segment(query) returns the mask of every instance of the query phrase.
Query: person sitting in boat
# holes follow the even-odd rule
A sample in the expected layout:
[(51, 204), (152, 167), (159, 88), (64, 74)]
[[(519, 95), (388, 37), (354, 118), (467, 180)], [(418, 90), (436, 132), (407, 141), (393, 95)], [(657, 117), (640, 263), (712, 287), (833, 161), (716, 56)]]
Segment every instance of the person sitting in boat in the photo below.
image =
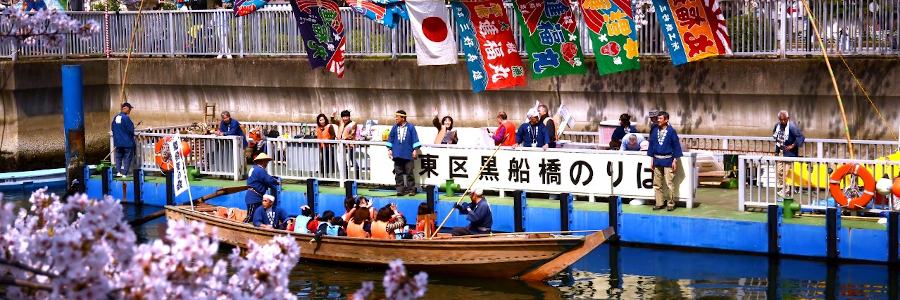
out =
[(348, 237), (369, 238), (371, 234), (371, 223), (372, 219), (368, 209), (358, 208), (354, 210), (354, 211), (352, 216), (347, 224), (346, 232)]
[(392, 203), (381, 208), (378, 212), (375, 219), (371, 226), (371, 237), (377, 239), (395, 239), (395, 230), (402, 228), (407, 224), (402, 214), (398, 211), (395, 203)]
[(307, 234), (313, 232), (307, 227), (313, 220), (313, 211), (309, 206), (305, 205), (301, 207), (301, 214), (295, 218), (294, 226), (293, 231), (294, 233)]
[(262, 202), (264, 194), (270, 189), (280, 185), (280, 179), (272, 176), (267, 173), (266, 168), (268, 164), (272, 159), (265, 153), (261, 153), (253, 160), (254, 164), (249, 171), (247, 181), (247, 185), (249, 188), (245, 195), (245, 202), (247, 206), (247, 217), (244, 221), (245, 223), (249, 223), (254, 214), (255, 210), (259, 207)]
[(487, 234), (491, 233), (492, 222), (492, 212), (489, 203), (483, 196), (483, 189), (476, 189), (471, 192), (470, 197), (471, 203), (457, 204), (453, 207), (458, 210), (459, 210), (460, 214), (465, 215), (470, 224), (466, 227), (455, 227), (451, 232), (452, 235), (456, 236), (480, 234)]
[[(435, 220), (434, 211), (430, 210), (426, 202), (422, 202), (418, 207), (416, 229), (417, 235), (424, 237), (430, 237), (435, 229)], [(419, 235), (420, 232), (423, 235)]]
[(349, 222), (356, 210), (361, 209), (368, 211), (371, 219), (375, 219), (375, 213), (374, 208), (371, 207), (371, 203), (367, 198), (362, 196), (355, 198), (349, 196), (345, 198), (344, 206), (345, 208), (345, 212), (341, 218), (345, 223)]
[(342, 226), (342, 220), (336, 216), (334, 212), (330, 210), (326, 210), (318, 219), (318, 226), (316, 232), (316, 240), (318, 240), (323, 236), (346, 236), (346, 232)]
[(278, 207), (273, 207), (274, 201), (275, 199), (273, 195), (267, 195), (263, 196), (261, 208), (256, 210), (252, 218), (253, 225), (257, 227), (273, 229), (284, 229), (286, 224), (286, 214), (284, 210)]

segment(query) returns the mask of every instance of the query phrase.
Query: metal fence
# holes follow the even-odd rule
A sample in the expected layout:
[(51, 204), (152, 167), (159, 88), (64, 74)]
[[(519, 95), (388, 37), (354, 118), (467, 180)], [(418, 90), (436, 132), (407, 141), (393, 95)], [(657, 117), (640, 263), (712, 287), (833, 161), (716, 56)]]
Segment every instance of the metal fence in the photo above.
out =
[[(804, 207), (810, 209), (824, 209), (830, 206), (835, 206), (834, 201), (828, 189), (831, 175), (835, 169), (844, 164), (859, 164), (873, 174), (875, 180), (885, 177), (893, 178), (900, 174), (900, 162), (873, 160), (824, 159), (814, 158), (797, 158), (766, 156), (739, 156), (738, 161), (739, 195), (738, 209), (742, 211), (747, 208), (758, 207), (763, 207), (780, 202), (785, 195), (792, 198)], [(900, 204), (893, 204), (893, 196), (889, 194), (885, 197), (878, 195), (865, 210), (875, 212), (900, 207)], [(840, 183), (845, 192), (852, 182), (860, 180), (855, 176), (847, 176)], [(862, 191), (850, 191), (851, 195), (859, 195)]]
[(268, 166), (268, 170), (272, 175), (287, 179), (302, 180), (313, 178), (323, 181), (342, 182), (346, 180), (351, 180), (362, 183), (381, 183), (373, 181), (372, 174), (370, 151), (374, 145), (383, 147), (385, 143), (330, 140), (298, 139), (266, 139), (267, 154), (274, 159)]
[[(187, 164), (196, 167), (200, 174), (230, 177), (237, 181), (242, 178), (244, 171), (244, 151), (242, 138), (235, 136), (179, 135), (180, 139), (189, 144), (192, 150), (186, 160)], [(156, 162), (156, 143), (163, 138), (173, 136), (170, 134), (148, 133), (138, 132), (135, 136), (136, 148), (134, 160), (139, 168), (148, 171), (161, 171)]]
[[(233, 17), (231, 10), (167, 11), (145, 11), (140, 17), (140, 23), (136, 12), (68, 12), (75, 18), (82, 21), (92, 19), (102, 25), (101, 33), (85, 40), (69, 38), (63, 48), (47, 51), (35, 45), (30, 46), (9, 44), (0, 45), (0, 53), (6, 57), (57, 56), (122, 56), (127, 54), (133, 32), (135, 40), (133, 53), (142, 56), (209, 56), (213, 55), (260, 56), (300, 56), (306, 54), (290, 7), (282, 5), (268, 7), (246, 17)], [(820, 50), (809, 20), (799, 0), (719, 0), (732, 40), (732, 47), (736, 56), (759, 55), (778, 56), (819, 54)], [(809, 1), (828, 51), (853, 55), (877, 55), (900, 54), (900, 0)], [(345, 7), (340, 10), (345, 27), (346, 56), (404, 56), (415, 55), (415, 44), (409, 22), (402, 20), (395, 30), (380, 25)], [(667, 52), (655, 14), (647, 7), (637, 7), (636, 10), (646, 10), (645, 20), (636, 26), (641, 55), (663, 55)], [(572, 5), (578, 18), (582, 45), (586, 56), (593, 56), (592, 47), (577, 5)], [(525, 54), (525, 46), (521, 35), (519, 22), (512, 7), (508, 4), (507, 9), (519, 48)]]

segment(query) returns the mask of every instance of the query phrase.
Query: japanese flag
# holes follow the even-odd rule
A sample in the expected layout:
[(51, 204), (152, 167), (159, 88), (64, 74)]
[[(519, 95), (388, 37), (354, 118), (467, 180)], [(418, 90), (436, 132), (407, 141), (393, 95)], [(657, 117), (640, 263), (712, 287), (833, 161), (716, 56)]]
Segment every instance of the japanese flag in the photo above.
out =
[(449, 20), (449, 13), (443, 1), (425, 0), (409, 0), (405, 2), (409, 13), (410, 25), (415, 36), (418, 65), (448, 65), (457, 63), (457, 49), (450, 25)]

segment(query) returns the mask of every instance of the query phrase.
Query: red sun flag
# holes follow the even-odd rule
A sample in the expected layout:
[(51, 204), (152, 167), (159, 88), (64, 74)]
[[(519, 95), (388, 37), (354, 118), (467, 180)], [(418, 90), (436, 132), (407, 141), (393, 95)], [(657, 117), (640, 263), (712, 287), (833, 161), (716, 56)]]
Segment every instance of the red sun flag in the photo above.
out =
[(416, 49), (418, 65), (441, 65), (456, 64), (457, 60), (457, 51), (455, 39), (450, 36), (449, 14), (443, 1), (407, 1), (406, 6), (409, 13), (410, 25), (416, 40)]

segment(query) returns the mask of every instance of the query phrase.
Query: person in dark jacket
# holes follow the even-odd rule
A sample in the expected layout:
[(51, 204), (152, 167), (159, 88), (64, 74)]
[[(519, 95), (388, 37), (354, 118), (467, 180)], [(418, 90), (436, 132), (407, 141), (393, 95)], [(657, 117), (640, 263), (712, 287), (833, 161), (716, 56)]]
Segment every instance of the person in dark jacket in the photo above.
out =
[(226, 111), (223, 111), (220, 116), (221, 116), (222, 120), (219, 125), (218, 132), (217, 130), (216, 135), (221, 136), (241, 136), (243, 139), (243, 145), (245, 149), (248, 144), (244, 133), (240, 126), (240, 123), (236, 120), (232, 118), (230, 112)]
[(418, 149), (421, 147), (415, 126), (407, 122), (407, 117), (406, 112), (402, 110), (398, 110), (395, 114), (395, 118), (396, 124), (391, 128), (387, 142), (388, 154), (390, 158), (394, 161), (394, 170), (397, 195), (401, 196), (405, 195), (416, 196), (415, 180), (413, 176), (414, 168), (414, 161), (418, 156)]
[(121, 104), (121, 112), (115, 116), (111, 124), (111, 129), (113, 137), (113, 145), (115, 148), (116, 176), (120, 177), (124, 177), (129, 174), (136, 145), (134, 137), (135, 126), (129, 116), (134, 106), (126, 102)]
[(546, 133), (548, 137), (548, 142), (547, 144), (549, 148), (556, 148), (556, 144), (557, 138), (556, 134), (557, 130), (557, 126), (554, 119), (549, 115), (549, 110), (547, 106), (543, 104), (538, 105), (538, 112), (540, 121), (546, 129)]
[(531, 109), (527, 114), (528, 120), (530, 121), (521, 125), (516, 132), (516, 144), (514, 147), (520, 146), (527, 147), (540, 147), (545, 149), (548, 148), (550, 141), (548, 132), (545, 126), (539, 120), (537, 112)]
[(675, 207), (677, 197), (676, 188), (674, 181), (675, 172), (678, 167), (678, 158), (683, 156), (679, 138), (674, 128), (669, 125), (669, 114), (664, 111), (658, 112), (657, 121), (658, 125), (652, 128), (649, 139), (649, 146), (647, 154), (652, 158), (653, 182), (655, 193), (655, 203), (654, 210), (662, 209), (665, 203), (667, 211), (673, 211)]
[(287, 220), (285, 211), (281, 208), (273, 206), (275, 198), (271, 195), (264, 195), (261, 203), (261, 207), (255, 210), (252, 219), (252, 224), (256, 227), (275, 229), (285, 229), (286, 222)]
[(471, 203), (457, 204), (453, 207), (458, 210), (461, 215), (465, 215), (470, 224), (466, 227), (456, 227), (452, 229), (451, 234), (455, 236), (481, 234), (487, 234), (491, 233), (491, 228), (493, 223), (491, 207), (488, 202), (483, 196), (483, 190), (477, 189), (471, 192), (470, 197)]
[(247, 218), (244, 222), (249, 222), (254, 215), (256, 209), (261, 205), (263, 197), (269, 189), (274, 188), (278, 185), (280, 185), (280, 180), (268, 174), (266, 170), (267, 165), (272, 159), (265, 153), (261, 153), (253, 160), (254, 164), (251, 168), (248, 174), (247, 183), (248, 189), (245, 195), (245, 202), (247, 206)]
[(623, 140), (626, 135), (630, 133), (635, 133), (638, 131), (634, 125), (631, 125), (631, 116), (626, 113), (619, 116), (619, 120), (620, 122), (620, 126), (616, 127), (612, 134), (610, 142), (610, 150), (620, 149), (622, 144), (626, 141)]
[[(790, 114), (786, 111), (782, 110), (778, 114), (779, 121), (773, 129), (773, 137), (775, 140), (775, 149), (776, 155), (780, 155), (786, 157), (799, 157), (799, 148), (803, 145), (805, 138), (800, 128), (795, 123), (790, 121)], [(782, 196), (790, 196), (793, 190), (786, 184), (785, 180), (792, 171), (792, 163), (778, 163), (777, 166), (780, 170), (776, 170), (778, 178), (778, 183), (783, 185), (779, 193)]]

